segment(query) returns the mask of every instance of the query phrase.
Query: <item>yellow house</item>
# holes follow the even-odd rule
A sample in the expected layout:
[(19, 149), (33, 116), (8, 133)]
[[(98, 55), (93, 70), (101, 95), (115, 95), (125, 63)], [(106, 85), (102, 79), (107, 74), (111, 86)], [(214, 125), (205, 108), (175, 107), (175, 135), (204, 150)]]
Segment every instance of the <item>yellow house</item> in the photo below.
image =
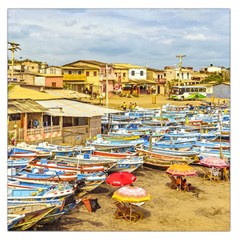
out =
[(147, 68), (147, 79), (154, 81), (156, 84), (156, 92), (154, 93), (163, 95), (165, 94), (165, 90), (166, 78), (164, 76), (164, 70), (162, 70), (151, 68)]
[[(106, 83), (108, 80), (108, 91), (112, 91), (114, 86), (115, 78), (113, 73), (113, 69), (111, 64), (106, 63), (93, 60), (80, 60), (75, 62), (67, 64), (66, 64), (62, 67), (63, 69), (64, 74), (65, 82), (69, 81), (69, 78), (71, 78), (70, 74), (74, 74), (75, 73), (79, 74), (80, 73), (84, 75), (80, 80), (80, 76), (74, 76), (75, 79), (76, 77), (75, 84), (77, 79), (79, 79), (78, 80), (83, 82), (84, 87), (85, 88), (81, 88), (81, 93), (82, 89), (86, 92), (86, 90), (95, 95), (95, 94), (98, 95), (106, 92)], [(76, 89), (74, 89), (78, 91), (80, 90)]]

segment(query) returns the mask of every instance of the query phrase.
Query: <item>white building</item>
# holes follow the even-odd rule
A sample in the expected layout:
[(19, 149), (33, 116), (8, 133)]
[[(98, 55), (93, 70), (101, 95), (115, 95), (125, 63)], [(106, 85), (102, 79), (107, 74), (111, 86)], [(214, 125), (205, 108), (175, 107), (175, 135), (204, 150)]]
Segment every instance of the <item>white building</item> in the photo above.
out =
[(147, 72), (146, 68), (130, 68), (128, 72), (129, 76), (129, 80), (146, 80), (147, 78)]

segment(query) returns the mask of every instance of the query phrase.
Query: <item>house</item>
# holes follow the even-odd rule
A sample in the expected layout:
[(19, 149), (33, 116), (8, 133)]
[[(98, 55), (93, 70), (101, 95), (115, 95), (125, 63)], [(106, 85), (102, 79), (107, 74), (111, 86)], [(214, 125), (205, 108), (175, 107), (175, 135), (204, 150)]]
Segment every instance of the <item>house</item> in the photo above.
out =
[(119, 83), (121, 86), (123, 95), (124, 94), (129, 95), (133, 94), (134, 95), (155, 93), (156, 87), (156, 81), (147, 79), (147, 67), (139, 66), (126, 63), (115, 63), (113, 64), (114, 68), (114, 72), (116, 73), (120, 71), (125, 70), (125, 72), (119, 72), (125, 74), (122, 76), (128, 76), (127, 81), (121, 82), (121, 84)]
[(166, 78), (164, 76), (164, 70), (162, 70), (151, 68), (147, 68), (147, 79), (152, 80), (156, 82), (156, 94), (160, 94), (163, 95), (165, 94), (165, 90)]
[(17, 131), (17, 141), (19, 142), (36, 143), (45, 141), (57, 144), (65, 143), (73, 145), (78, 144), (84, 144), (87, 139), (93, 137), (97, 134), (101, 133), (101, 117), (105, 114), (120, 112), (120, 111), (83, 103), (77, 101), (66, 99), (66, 95), (62, 96), (59, 94), (52, 94), (40, 91), (24, 88), (18, 85), (17, 85), (9, 92), (8, 105), (8, 112), (9, 122), (8, 127), (9, 135), (13, 133), (13, 131)]
[(59, 88), (63, 88), (63, 77), (62, 75), (48, 74), (37, 74), (35, 77), (34, 85), (38, 86), (47, 87)]
[[(82, 79), (81, 77), (83, 87), (78, 88), (79, 92), (88, 92), (94, 95), (99, 95), (106, 92), (106, 82), (108, 82), (108, 91), (112, 91), (114, 87), (115, 77), (113, 70), (112, 65), (106, 63), (93, 60), (78, 60), (78, 61), (66, 64), (62, 67), (64, 75), (64, 83), (67, 83), (66, 79), (67, 80), (73, 80), (73, 77), (78, 80), (80, 76), (70, 76), (68, 75), (74, 74), (74, 72), (78, 71), (78, 74), (83, 74)], [(76, 88), (74, 89), (72, 88), (70, 89), (77, 90)], [(74, 81), (76, 85), (76, 80)], [(65, 72), (68, 71), (68, 73)]]
[(230, 84), (229, 82), (225, 82), (220, 84), (213, 83), (215, 84), (201, 84), (207, 87), (207, 97), (209, 98), (213, 96), (216, 98), (230, 99), (231, 94), (230, 89)]

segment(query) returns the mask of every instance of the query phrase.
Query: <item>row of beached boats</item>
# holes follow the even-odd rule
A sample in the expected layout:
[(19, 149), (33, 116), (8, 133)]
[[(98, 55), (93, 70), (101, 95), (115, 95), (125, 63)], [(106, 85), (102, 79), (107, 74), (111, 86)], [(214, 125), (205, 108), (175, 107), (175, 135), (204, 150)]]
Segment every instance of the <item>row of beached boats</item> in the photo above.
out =
[(37, 145), (23, 143), (10, 147), (8, 153), (8, 230), (24, 230), (36, 228), (55, 221), (75, 207), (80, 202), (81, 198), (104, 183), (108, 175), (114, 172), (132, 172), (143, 166), (165, 169), (176, 163), (195, 164), (201, 165), (201, 159), (207, 156), (217, 156), (222, 158), (230, 164), (230, 109), (205, 109), (201, 108), (190, 110), (186, 107), (176, 107), (168, 105), (161, 109), (141, 109), (116, 115), (102, 119), (103, 130), (105, 125), (109, 125), (108, 131), (98, 135), (93, 139), (88, 140), (84, 146), (60, 146), (44, 142)]

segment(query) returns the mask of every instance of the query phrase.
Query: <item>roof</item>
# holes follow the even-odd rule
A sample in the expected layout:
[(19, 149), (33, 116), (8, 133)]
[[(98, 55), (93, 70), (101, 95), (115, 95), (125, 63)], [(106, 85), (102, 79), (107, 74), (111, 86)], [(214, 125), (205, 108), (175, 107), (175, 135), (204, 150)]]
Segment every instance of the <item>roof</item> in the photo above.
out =
[(18, 100), (9, 100), (8, 103), (8, 114), (25, 113), (32, 113), (41, 112), (45, 112), (48, 110), (42, 106), (34, 101), (30, 99), (20, 99)]
[(62, 90), (48, 89), (43, 91), (47, 92), (46, 93), (56, 96), (61, 97), (67, 99), (73, 99), (86, 98), (90, 98), (90, 95), (82, 93), (77, 92), (77, 91), (61, 89)]
[(114, 62), (113, 67), (118, 67), (116, 68), (120, 67), (129, 69), (133, 68), (138, 69), (146, 68), (146, 66), (133, 65), (128, 63), (115, 63)]
[(156, 84), (156, 82), (152, 80), (132, 80), (127, 83), (125, 84)]
[(147, 70), (149, 71), (158, 72), (162, 71), (160, 72), (164, 72), (164, 70), (157, 69), (153, 68), (149, 68), (148, 66)]
[(116, 113), (121, 112), (120, 110), (116, 110), (97, 106), (89, 104), (78, 102), (80, 101), (67, 100), (61, 99), (63, 100), (57, 100), (37, 101), (37, 103), (38, 103), (49, 110), (46, 113), (46, 114), (54, 116), (78, 117), (87, 117), (104, 116), (104, 114), (109, 113)]
[(62, 97), (60, 97), (54, 96), (50, 94), (43, 92), (42, 92), (35, 90), (25, 88), (18, 85), (15, 85), (8, 93), (8, 99), (29, 99), (38, 100), (42, 100), (57, 99)]

